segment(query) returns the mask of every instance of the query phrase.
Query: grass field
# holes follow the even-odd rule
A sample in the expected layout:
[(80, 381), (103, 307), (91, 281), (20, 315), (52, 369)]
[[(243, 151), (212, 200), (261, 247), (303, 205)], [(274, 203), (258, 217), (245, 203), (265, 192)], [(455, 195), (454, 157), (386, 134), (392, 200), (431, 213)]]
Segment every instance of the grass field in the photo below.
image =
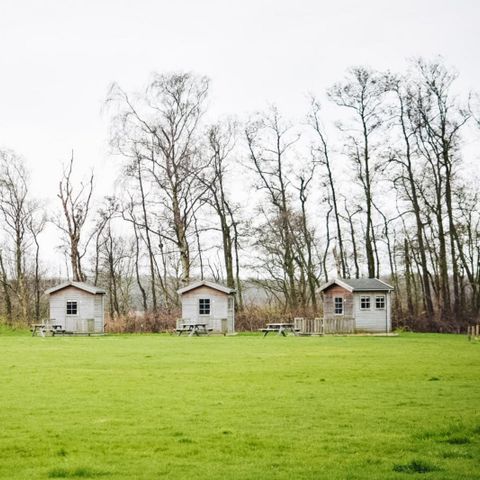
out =
[(405, 334), (395, 338), (349, 337), (312, 338), (241, 335), (234, 337), (182, 338), (160, 335), (130, 335), (89, 338), (33, 338), (25, 335), (0, 335), (0, 479), (92, 478), (111, 479), (408, 479), (480, 479), (480, 343), (469, 343), (465, 336)]

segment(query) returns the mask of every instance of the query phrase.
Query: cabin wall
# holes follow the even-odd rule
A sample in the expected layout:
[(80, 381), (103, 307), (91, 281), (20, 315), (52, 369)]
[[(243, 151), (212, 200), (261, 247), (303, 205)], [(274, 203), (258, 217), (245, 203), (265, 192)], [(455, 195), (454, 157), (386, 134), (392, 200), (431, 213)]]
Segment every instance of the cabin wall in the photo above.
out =
[[(340, 317), (351, 318), (353, 317), (353, 294), (349, 291), (342, 287), (338, 285), (334, 285), (323, 292), (323, 314), (325, 319), (331, 319)], [(343, 302), (344, 310), (343, 315), (335, 314), (334, 298), (341, 297), (345, 301)]]
[[(88, 332), (88, 328), (86, 320), (94, 319), (94, 332), (99, 333), (103, 332), (104, 319), (103, 316), (103, 295), (99, 294), (92, 294), (80, 289), (73, 287), (67, 287), (51, 294), (49, 302), (50, 306), (50, 319), (52, 323), (60, 324), (65, 330), (75, 332)], [(66, 301), (77, 301), (77, 315), (66, 315)]]
[[(354, 310), (356, 327), (356, 331), (361, 332), (380, 332), (391, 331), (391, 294), (387, 292), (369, 291), (363, 292), (355, 292), (354, 297)], [(385, 309), (376, 309), (376, 306), (375, 302), (376, 296), (385, 296)], [(370, 309), (366, 310), (361, 309), (361, 297), (368, 296), (370, 297)]]
[(105, 295), (101, 294), (96, 294), (94, 298), (94, 312), (95, 328), (95, 332), (100, 333), (104, 333), (104, 301)]
[[(379, 333), (387, 331), (391, 332), (391, 293), (378, 291), (351, 292), (340, 286), (335, 284), (323, 292), (323, 313), (325, 321), (344, 318), (345, 320), (354, 319), (356, 332), (364, 332)], [(340, 297), (344, 299), (344, 311), (343, 315), (335, 314), (334, 305), (334, 297)], [(360, 308), (362, 296), (370, 296), (370, 309), (366, 310)], [(385, 296), (385, 309), (376, 309), (376, 296)]]
[[(186, 322), (204, 322), (209, 324), (209, 327), (217, 331), (221, 331), (221, 319), (227, 319), (227, 328), (228, 332), (234, 332), (234, 319), (233, 296), (219, 291), (206, 286), (202, 286), (182, 294), (181, 303), (182, 301), (182, 319)], [(199, 299), (210, 299), (210, 315), (199, 315)], [(229, 309), (229, 297), (232, 298)]]

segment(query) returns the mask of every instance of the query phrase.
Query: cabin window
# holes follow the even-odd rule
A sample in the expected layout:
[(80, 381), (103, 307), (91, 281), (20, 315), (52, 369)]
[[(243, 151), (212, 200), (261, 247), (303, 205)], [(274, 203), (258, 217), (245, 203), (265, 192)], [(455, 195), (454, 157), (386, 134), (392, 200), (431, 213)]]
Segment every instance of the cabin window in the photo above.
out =
[(335, 297), (334, 300), (334, 313), (337, 315), (343, 315), (344, 312), (343, 307), (343, 297)]
[(385, 296), (376, 296), (376, 309), (381, 310), (385, 309)]
[(203, 298), (199, 299), (199, 314), (202, 315), (210, 315), (211, 307), (210, 299), (208, 298)]
[(360, 299), (360, 309), (363, 310), (369, 310), (370, 308), (370, 296), (361, 296)]
[(66, 304), (66, 315), (77, 315), (78, 313), (78, 306), (77, 301), (67, 301)]

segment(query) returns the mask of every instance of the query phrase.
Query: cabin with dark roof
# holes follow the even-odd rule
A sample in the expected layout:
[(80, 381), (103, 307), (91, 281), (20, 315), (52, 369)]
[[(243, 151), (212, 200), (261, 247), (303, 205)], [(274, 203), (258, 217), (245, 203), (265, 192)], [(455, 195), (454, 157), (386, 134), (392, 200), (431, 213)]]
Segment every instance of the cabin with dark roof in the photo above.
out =
[(235, 290), (213, 282), (202, 280), (191, 284), (178, 290), (177, 293), (181, 296), (182, 316), (181, 323), (202, 323), (206, 324), (208, 329), (218, 333), (233, 333), (235, 329), (235, 321), (234, 308)]
[(69, 281), (48, 289), (45, 293), (49, 295), (50, 317), (50, 324), (62, 325), (62, 330), (72, 333), (83, 333), (88, 334), (104, 332), (104, 297), (106, 293), (104, 289), (82, 282), (77, 282)]
[(330, 281), (320, 288), (323, 299), (323, 319), (324, 325), (349, 325), (347, 329), (358, 333), (365, 332), (372, 333), (391, 332), (391, 294), (393, 287), (381, 280), (375, 278), (345, 279), (341, 278)]

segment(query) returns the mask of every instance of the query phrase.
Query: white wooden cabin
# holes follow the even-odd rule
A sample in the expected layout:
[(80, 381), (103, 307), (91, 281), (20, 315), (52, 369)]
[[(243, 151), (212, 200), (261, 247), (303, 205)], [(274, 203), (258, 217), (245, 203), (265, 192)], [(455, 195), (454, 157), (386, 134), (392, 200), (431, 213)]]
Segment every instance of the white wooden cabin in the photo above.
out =
[(55, 324), (62, 325), (62, 329), (68, 332), (79, 333), (104, 333), (104, 297), (106, 293), (104, 289), (81, 282), (77, 282), (69, 281), (48, 289), (45, 293), (49, 295), (50, 317), (50, 323)]
[(376, 278), (344, 279), (334, 279), (320, 288), (323, 298), (323, 321), (326, 326), (331, 324), (334, 331), (336, 325), (342, 325), (344, 329), (359, 333), (363, 332), (374, 333), (391, 333), (391, 295), (393, 287)]
[(228, 333), (233, 333), (235, 329), (234, 300), (235, 290), (222, 285), (207, 281), (198, 281), (178, 290), (178, 294), (181, 296), (182, 314), (181, 323), (204, 323), (215, 332)]

